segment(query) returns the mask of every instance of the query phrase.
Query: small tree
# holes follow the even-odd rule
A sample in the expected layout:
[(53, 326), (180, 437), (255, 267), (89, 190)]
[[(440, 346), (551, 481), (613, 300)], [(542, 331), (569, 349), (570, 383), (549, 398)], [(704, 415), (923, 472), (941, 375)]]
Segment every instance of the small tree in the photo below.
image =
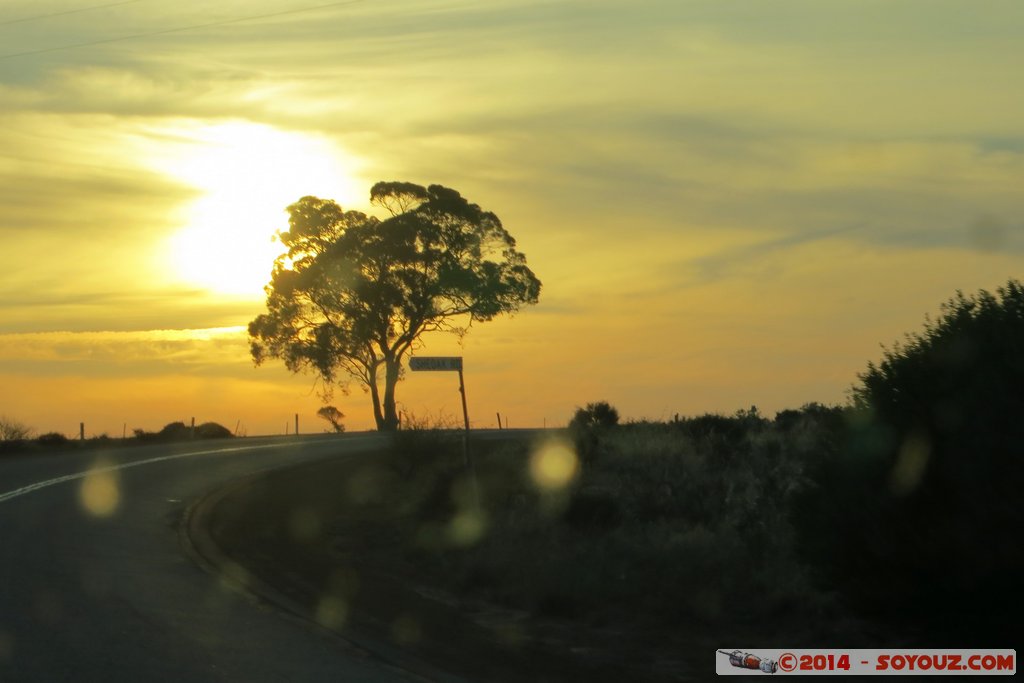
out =
[(397, 430), (396, 386), (402, 374), (402, 360), (428, 331), (447, 331), (462, 335), (472, 323), (485, 321), (538, 301), (541, 286), (497, 216), (464, 199), (455, 191), (435, 184), (427, 187), (401, 182), (379, 182), (371, 188), (370, 201), (392, 215), (383, 221), (356, 211), (345, 211), (333, 201), (306, 196), (288, 208), (290, 230), (278, 234), (287, 251), (276, 259), (267, 292), (267, 311), (249, 323), (252, 356), (257, 365), (269, 358), (281, 359), (292, 372), (311, 371), (323, 382), (325, 398), (335, 383), (343, 386), (353, 378), (369, 392), (378, 430)]
[(332, 427), (336, 433), (344, 433), (345, 427), (341, 420), (346, 416), (333, 405), (322, 406), (317, 412), (317, 415), (328, 422)]
[(619, 412), (605, 400), (587, 404), (585, 408), (578, 408), (570, 422), (570, 428), (605, 427), (612, 427), (617, 425), (619, 421)]
[(32, 429), (26, 425), (16, 420), (4, 416), (0, 416), (0, 441), (22, 441), (31, 437)]

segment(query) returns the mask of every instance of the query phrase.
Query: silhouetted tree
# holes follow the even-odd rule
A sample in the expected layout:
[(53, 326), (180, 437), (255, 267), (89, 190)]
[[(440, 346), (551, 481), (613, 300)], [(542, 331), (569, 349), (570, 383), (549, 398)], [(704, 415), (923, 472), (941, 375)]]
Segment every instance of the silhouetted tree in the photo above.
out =
[(588, 403), (585, 408), (577, 408), (573, 418), (570, 422), (570, 428), (602, 427), (612, 427), (618, 424), (619, 420), (619, 415), (617, 410), (606, 401), (598, 401), (600, 402)]
[(464, 334), (469, 325), (538, 301), (541, 285), (496, 215), (468, 202), (455, 191), (435, 184), (428, 187), (402, 182), (380, 182), (370, 190), (371, 203), (389, 210), (391, 216), (383, 221), (356, 211), (344, 211), (335, 201), (306, 196), (288, 208), (290, 230), (278, 234), (287, 251), (275, 260), (266, 302), (268, 311), (250, 322), (251, 354), (257, 365), (269, 358), (279, 358), (293, 372), (310, 371), (322, 381), (326, 397), (335, 383), (343, 387), (353, 378), (370, 393), (376, 426), (382, 430), (397, 430), (396, 385), (402, 374), (402, 360), (425, 332), (446, 331)]
[(20, 441), (28, 439), (32, 433), (32, 429), (26, 425), (14, 419), (0, 416), (0, 441)]
[(345, 431), (345, 427), (341, 420), (346, 416), (334, 406), (328, 405), (322, 407), (317, 411), (317, 415), (321, 418), (329, 422), (336, 433), (341, 433)]

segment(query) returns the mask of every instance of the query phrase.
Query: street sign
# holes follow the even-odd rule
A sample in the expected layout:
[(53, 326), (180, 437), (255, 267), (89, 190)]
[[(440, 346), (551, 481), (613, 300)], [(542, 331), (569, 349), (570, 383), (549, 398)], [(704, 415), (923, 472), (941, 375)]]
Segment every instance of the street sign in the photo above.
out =
[(475, 470), (469, 455), (469, 445), (468, 440), (470, 427), (464, 378), (462, 357), (410, 357), (409, 368), (413, 371), (457, 371), (463, 411), (465, 429), (462, 440), (464, 464), (472, 473), (473, 488), (477, 506), (481, 505)]
[(462, 357), (412, 357), (409, 361), (409, 368), (413, 371), (462, 371)]

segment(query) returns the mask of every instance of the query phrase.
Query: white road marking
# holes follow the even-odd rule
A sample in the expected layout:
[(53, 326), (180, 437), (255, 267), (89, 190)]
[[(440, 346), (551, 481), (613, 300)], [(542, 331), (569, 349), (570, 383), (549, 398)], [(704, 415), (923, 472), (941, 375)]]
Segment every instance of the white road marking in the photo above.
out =
[(96, 468), (77, 473), (54, 478), (38, 482), (0, 494), (0, 503), (2, 503), (37, 490), (64, 482), (82, 479), (88, 476), (125, 469), (158, 462), (194, 456), (207, 455), (271, 448), (279, 448), (292, 446), (297, 444), (278, 444), (270, 444), (225, 448), (183, 453), (169, 455), (100, 468)]

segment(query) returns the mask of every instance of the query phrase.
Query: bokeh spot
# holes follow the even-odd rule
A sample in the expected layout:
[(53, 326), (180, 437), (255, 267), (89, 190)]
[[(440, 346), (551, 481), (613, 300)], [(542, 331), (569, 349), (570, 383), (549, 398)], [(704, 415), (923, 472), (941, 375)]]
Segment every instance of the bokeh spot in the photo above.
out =
[(120, 501), (120, 495), (119, 476), (117, 470), (110, 469), (105, 463), (99, 462), (84, 477), (80, 486), (79, 495), (81, 506), (91, 515), (102, 518), (111, 516), (118, 508)]
[(560, 439), (545, 441), (531, 456), (529, 466), (531, 476), (535, 484), (542, 489), (551, 490), (562, 489), (572, 482), (579, 470), (579, 460), (574, 448), (568, 441)]

